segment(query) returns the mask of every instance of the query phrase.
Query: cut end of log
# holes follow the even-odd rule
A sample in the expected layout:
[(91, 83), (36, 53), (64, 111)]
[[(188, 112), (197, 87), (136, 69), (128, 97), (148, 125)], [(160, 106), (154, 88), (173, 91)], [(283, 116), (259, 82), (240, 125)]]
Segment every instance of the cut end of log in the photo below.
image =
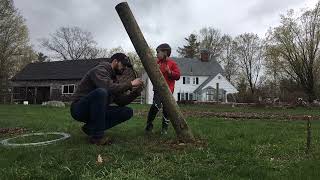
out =
[(114, 7), (117, 9), (121, 8), (123, 6), (128, 6), (128, 3), (126, 2), (122, 2), (118, 4)]

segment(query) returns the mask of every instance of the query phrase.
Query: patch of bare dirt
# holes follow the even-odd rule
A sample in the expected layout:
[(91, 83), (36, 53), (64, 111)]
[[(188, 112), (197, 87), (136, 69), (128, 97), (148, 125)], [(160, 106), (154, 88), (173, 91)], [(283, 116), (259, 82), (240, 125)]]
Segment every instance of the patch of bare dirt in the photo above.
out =
[[(191, 117), (198, 117), (203, 118), (214, 117), (230, 119), (261, 119), (266, 120), (270, 119), (277, 120), (307, 120), (307, 115), (293, 115), (282, 113), (268, 113), (258, 112), (260, 113), (254, 112), (215, 112), (195, 111), (182, 111), (183, 114), (186, 118)], [(135, 112), (135, 115), (140, 116), (147, 116), (148, 111), (139, 111)], [(312, 115), (311, 120), (320, 120), (320, 116), (313, 116)]]
[(21, 128), (18, 127), (14, 128), (0, 128), (0, 135), (17, 135), (22, 134), (28, 131), (27, 130), (26, 128)]
[(190, 112), (184, 112), (184, 115), (187, 117), (215, 117), (233, 119), (265, 119), (284, 120), (306, 120), (309, 118), (311, 118), (311, 120), (320, 119), (320, 117), (318, 116), (310, 116), (310, 117), (306, 115), (292, 115), (280, 113), (264, 113), (244, 112), (205, 112), (197, 111), (194, 111)]

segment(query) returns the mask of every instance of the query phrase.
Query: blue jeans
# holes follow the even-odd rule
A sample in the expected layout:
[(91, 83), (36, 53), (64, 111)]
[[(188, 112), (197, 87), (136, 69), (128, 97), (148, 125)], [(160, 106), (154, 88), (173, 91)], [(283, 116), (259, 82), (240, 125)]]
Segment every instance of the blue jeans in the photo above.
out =
[(70, 109), (71, 115), (75, 120), (80, 121), (86, 123), (81, 129), (89, 136), (101, 137), (104, 135), (104, 131), (113, 127), (121, 123), (130, 119), (133, 115), (133, 109), (126, 107), (113, 106), (109, 106), (111, 100), (111, 96), (110, 92), (102, 88), (97, 88), (91, 92), (86, 96), (83, 97), (79, 100), (73, 103), (72, 104)]

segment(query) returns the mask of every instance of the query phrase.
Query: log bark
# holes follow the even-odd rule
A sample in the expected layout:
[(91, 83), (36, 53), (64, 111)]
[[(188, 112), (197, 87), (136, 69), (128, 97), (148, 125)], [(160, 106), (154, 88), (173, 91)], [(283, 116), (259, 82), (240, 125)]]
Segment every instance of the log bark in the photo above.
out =
[(151, 51), (137, 23), (131, 10), (126, 2), (118, 4), (115, 8), (129, 36), (134, 46), (136, 51), (139, 56), (146, 71), (152, 83), (156, 90), (158, 90), (161, 97), (163, 101), (163, 104), (166, 109), (168, 113), (169, 118), (174, 128), (178, 138), (183, 141), (194, 141), (194, 137), (183, 116), (163, 76), (159, 69), (155, 59), (152, 55)]

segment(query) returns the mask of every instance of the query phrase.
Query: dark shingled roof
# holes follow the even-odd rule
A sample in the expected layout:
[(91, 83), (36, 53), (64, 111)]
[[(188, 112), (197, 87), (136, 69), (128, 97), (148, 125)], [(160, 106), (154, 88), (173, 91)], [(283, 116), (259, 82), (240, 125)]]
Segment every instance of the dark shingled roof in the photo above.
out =
[(62, 61), (44, 62), (40, 63), (42, 62), (31, 63), (29, 64), (22, 70), (11, 79), (13, 81), (24, 81), (47, 80), (80, 80), (86, 73), (89, 70), (97, 65), (101, 62), (106, 61), (110, 61), (110, 59), (108, 58), (99, 58), (101, 59), (81, 60), (70, 60)]
[(219, 73), (223, 75), (224, 73), (224, 71), (221, 66), (215, 59), (211, 59), (207, 62), (203, 62), (198, 59), (184, 58), (173, 58), (178, 65), (180, 69), (182, 77), (183, 76), (214, 76), (214, 77)]

